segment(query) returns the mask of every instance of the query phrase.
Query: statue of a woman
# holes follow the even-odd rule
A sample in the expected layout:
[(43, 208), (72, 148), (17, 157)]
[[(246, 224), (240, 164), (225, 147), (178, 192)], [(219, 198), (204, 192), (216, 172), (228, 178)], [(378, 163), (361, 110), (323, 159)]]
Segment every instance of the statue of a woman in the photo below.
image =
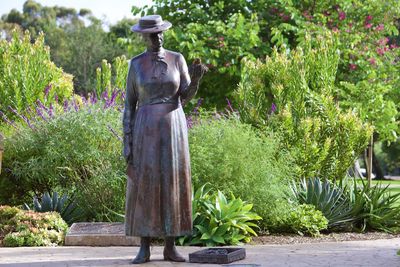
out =
[(181, 262), (186, 260), (176, 251), (174, 241), (176, 236), (188, 235), (192, 233), (191, 180), (190, 163), (186, 119), (181, 105), (188, 101), (196, 94), (200, 80), (207, 69), (203, 64), (194, 64), (190, 69), (190, 75), (184, 57), (179, 53), (163, 49), (163, 32), (171, 27), (171, 23), (162, 20), (161, 16), (156, 15), (142, 17), (131, 29), (135, 32), (141, 33), (148, 49), (141, 54), (131, 59), (127, 82), (125, 107), (123, 118), (124, 142), (124, 155), (128, 164), (128, 176), (126, 200), (125, 231), (127, 236), (141, 236), (141, 244), (140, 249), (133, 263), (142, 263), (150, 260), (150, 237), (165, 237), (164, 260)]

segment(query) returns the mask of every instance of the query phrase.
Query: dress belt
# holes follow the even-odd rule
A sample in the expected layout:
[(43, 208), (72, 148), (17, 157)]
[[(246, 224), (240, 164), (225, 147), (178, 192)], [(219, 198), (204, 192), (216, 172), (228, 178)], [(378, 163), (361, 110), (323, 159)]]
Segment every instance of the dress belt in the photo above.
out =
[(140, 107), (148, 105), (165, 104), (172, 104), (181, 105), (181, 103), (180, 99), (168, 99), (170, 100), (160, 101), (146, 102), (142, 103), (138, 103), (138, 107), (140, 108)]

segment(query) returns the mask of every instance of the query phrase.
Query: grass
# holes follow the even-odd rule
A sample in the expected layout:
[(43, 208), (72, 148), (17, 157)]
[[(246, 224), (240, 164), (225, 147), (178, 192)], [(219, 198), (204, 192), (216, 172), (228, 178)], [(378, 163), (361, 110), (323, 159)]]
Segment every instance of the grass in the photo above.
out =
[[(390, 186), (392, 185), (397, 187), (398, 185), (400, 188), (400, 180), (372, 180), (372, 185), (380, 184), (385, 185), (390, 185)], [(361, 183), (361, 179), (357, 179), (357, 182), (360, 183)]]
[(372, 180), (372, 184), (375, 184), (380, 183), (385, 185), (388, 184), (392, 185), (396, 185), (400, 186), (400, 180)]
[[(400, 180), (372, 180), (372, 181), (371, 185), (374, 186), (378, 184), (380, 184), (385, 187), (385, 186), (389, 185), (388, 191), (389, 189), (390, 194), (394, 195), (395, 194), (399, 194), (400, 192)], [(400, 197), (396, 203), (396, 206), (400, 206)], [(361, 180), (359, 178), (356, 183), (361, 184)]]

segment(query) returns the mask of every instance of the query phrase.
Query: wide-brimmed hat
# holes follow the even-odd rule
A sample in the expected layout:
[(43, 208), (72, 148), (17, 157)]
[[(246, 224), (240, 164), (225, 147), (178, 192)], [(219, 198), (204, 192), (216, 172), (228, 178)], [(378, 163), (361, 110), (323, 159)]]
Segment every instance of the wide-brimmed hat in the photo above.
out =
[(152, 33), (164, 31), (170, 28), (172, 25), (171, 23), (167, 21), (163, 21), (161, 16), (159, 15), (148, 15), (150, 16), (145, 16), (140, 18), (138, 23), (131, 27), (132, 32), (147, 33)]

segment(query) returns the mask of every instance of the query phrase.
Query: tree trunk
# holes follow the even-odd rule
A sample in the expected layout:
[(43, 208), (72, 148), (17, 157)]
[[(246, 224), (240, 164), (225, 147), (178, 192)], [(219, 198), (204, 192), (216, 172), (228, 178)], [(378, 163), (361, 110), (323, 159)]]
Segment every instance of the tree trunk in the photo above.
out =
[(372, 134), (370, 140), (370, 141), (368, 145), (367, 154), (367, 171), (368, 187), (372, 186), (371, 185), (372, 177), (372, 167), (373, 149), (374, 141), (373, 143), (374, 138)]
[(372, 150), (372, 156), (373, 154), (372, 163), (373, 167), (372, 169), (376, 176), (375, 179), (378, 180), (385, 180), (384, 173), (380, 163), (376, 156), (374, 152), (374, 150)]

